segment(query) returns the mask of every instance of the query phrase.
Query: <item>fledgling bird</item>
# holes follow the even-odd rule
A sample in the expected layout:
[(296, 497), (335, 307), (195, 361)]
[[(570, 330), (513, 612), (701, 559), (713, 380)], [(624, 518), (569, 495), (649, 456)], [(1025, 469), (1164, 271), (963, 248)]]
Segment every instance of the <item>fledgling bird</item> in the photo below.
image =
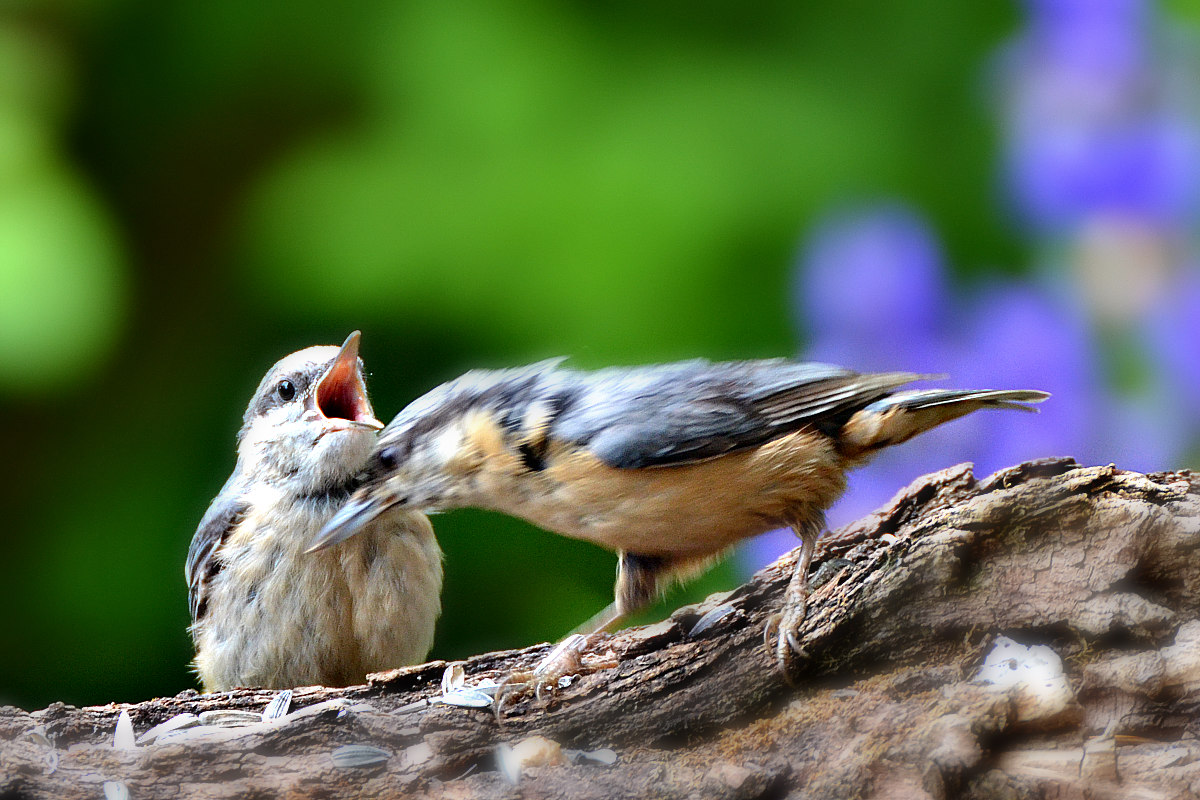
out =
[(779, 665), (787, 674), (807, 605), (807, 573), (817, 536), (824, 526), (824, 512), (846, 488), (846, 473), (878, 450), (983, 407), (1023, 409), (1049, 396), (1041, 391), (896, 390), (925, 376), (901, 372), (867, 374), (829, 365), (776, 359), (720, 363), (701, 361), (584, 372), (561, 368), (559, 359), (513, 370), (470, 372), (412, 402), (381, 433), (361, 487), (326, 526), (313, 549), (347, 540), (392, 508), (435, 510), (472, 506), (506, 512), (563, 535), (588, 540), (619, 552), (615, 603), (596, 616), (585, 630), (603, 630), (650, 602), (669, 579), (687, 576), (740, 540), (789, 525), (803, 544), (782, 608), (768, 627)]
[(269, 370), (251, 399), (238, 438), (238, 457), (234, 471), (205, 514), (191, 542), (185, 569), (196, 654), (194, 665), (206, 691), (221, 691), (240, 686), (274, 688), (319, 684), (338, 687), (362, 682), (368, 673), (422, 661), (430, 649), (440, 606), (442, 555), (426, 516), (402, 506), (386, 509), (365, 524), (358, 539), (318, 554), (306, 554), (312, 539), (355, 491), (382, 424), (375, 418), (366, 393), (358, 351), (360, 335), (354, 331), (341, 347), (316, 346), (288, 355)]

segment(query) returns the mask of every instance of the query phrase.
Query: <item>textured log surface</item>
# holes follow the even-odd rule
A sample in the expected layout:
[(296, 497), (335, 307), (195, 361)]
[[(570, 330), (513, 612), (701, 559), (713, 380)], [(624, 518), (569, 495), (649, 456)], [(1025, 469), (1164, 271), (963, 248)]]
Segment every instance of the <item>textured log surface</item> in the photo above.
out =
[[(816, 583), (802, 642), (808, 654), (788, 685), (762, 643), (763, 625), (777, 608), (793, 560), (787, 556), (732, 592), (683, 608), (658, 625), (624, 631), (606, 640), (617, 665), (579, 676), (547, 698), (519, 700), (499, 723), (489, 710), (440, 704), (405, 710), (409, 703), (441, 695), (442, 661), (375, 675), (363, 686), (334, 690), (315, 687), (296, 689), (292, 713), (280, 720), (224, 728), (198, 727), (133, 748), (112, 746), (119, 713), (127, 710), (137, 735), (176, 715), (223, 709), (262, 710), (276, 693), (250, 690), (208, 695), (190, 692), (140, 703), (77, 708), (57, 704), (35, 713), (0, 707), (0, 798), (197, 797), (347, 797), (407, 794), (432, 797), (997, 798), (1164, 798), (1200, 795), (1200, 475), (1183, 472), (1145, 475), (1061, 459), (1021, 464), (978, 482), (964, 465), (926, 476), (900, 493), (886, 508), (824, 539), (814, 565)], [(467, 685), (533, 664), (548, 650), (545, 646), (485, 654), (464, 662)], [(996, 661), (1003, 636), (1053, 652)], [(988, 656), (1027, 682), (975, 680)], [(344, 745), (371, 745), (380, 752), (359, 766), (347, 766)]]

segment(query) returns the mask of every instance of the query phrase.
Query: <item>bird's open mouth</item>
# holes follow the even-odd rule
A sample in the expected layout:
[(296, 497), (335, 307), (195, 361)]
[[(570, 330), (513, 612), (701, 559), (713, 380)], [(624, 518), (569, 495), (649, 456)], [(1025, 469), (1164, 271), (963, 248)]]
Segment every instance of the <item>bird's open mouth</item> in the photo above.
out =
[(326, 419), (347, 421), (356, 425), (378, 430), (385, 426), (374, 417), (359, 367), (358, 348), (360, 333), (355, 331), (347, 339), (336, 357), (318, 383), (315, 393), (316, 408)]

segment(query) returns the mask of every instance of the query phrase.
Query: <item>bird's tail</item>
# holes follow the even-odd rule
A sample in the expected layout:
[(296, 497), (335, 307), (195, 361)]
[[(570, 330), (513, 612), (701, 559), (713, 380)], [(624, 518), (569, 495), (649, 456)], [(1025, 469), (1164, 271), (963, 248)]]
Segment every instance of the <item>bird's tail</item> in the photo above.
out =
[(1036, 412), (1030, 404), (1043, 402), (1050, 394), (1035, 390), (913, 390), (894, 394), (871, 403), (854, 414), (843, 428), (839, 441), (844, 453), (850, 458), (863, 457), (878, 449), (903, 442), (932, 428), (983, 408), (1000, 408)]

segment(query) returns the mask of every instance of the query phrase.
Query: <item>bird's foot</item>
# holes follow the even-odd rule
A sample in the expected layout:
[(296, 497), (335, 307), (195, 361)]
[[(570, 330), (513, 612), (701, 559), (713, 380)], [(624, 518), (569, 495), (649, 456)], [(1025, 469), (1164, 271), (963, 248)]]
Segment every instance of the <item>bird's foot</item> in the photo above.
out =
[(764, 628), (764, 644), (768, 649), (772, 649), (772, 641), (777, 664), (786, 679), (790, 682), (796, 659), (807, 660), (808, 654), (800, 643), (799, 630), (807, 615), (808, 591), (793, 593), (789, 592), (785, 599), (783, 609), (769, 617)]
[(611, 649), (599, 655), (586, 652), (602, 634), (571, 634), (558, 644), (531, 670), (517, 670), (507, 676), (496, 690), (493, 709), (498, 721), (502, 716), (503, 709), (508, 702), (532, 693), (539, 702), (545, 693), (559, 687), (564, 678), (581, 674), (585, 674), (617, 666), (618, 660)]

